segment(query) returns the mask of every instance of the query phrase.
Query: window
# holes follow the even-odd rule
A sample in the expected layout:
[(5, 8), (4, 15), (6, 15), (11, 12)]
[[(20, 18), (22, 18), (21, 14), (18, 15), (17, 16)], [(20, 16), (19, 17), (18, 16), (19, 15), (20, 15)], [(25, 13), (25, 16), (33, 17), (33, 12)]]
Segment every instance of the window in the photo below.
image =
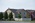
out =
[(18, 18), (18, 15), (16, 13), (15, 18)]

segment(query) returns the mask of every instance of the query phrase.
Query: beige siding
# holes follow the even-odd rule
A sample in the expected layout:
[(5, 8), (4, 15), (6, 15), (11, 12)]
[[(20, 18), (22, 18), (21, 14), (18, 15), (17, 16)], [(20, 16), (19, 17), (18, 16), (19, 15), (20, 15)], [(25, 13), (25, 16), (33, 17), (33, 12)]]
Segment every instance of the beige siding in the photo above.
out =
[(8, 15), (13, 11), (9, 10), (7, 11)]
[(13, 16), (13, 18), (15, 18), (15, 14), (10, 10), (7, 11), (8, 15), (12, 12)]

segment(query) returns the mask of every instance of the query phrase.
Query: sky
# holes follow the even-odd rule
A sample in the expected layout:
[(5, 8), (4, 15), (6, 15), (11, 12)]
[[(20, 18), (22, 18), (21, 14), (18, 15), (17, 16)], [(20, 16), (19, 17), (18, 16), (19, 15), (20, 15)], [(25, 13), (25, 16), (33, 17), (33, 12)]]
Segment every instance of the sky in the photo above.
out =
[(29, 9), (35, 10), (35, 0), (0, 0), (0, 12), (2, 12), (7, 11), (5, 10), (9, 8), (16, 9), (26, 9), (24, 10)]

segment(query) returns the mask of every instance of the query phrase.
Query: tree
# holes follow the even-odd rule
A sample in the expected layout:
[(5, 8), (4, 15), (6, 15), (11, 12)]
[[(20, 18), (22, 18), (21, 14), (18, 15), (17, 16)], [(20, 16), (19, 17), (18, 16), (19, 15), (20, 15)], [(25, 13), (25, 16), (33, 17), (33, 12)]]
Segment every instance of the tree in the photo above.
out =
[(0, 16), (0, 21), (3, 17), (3, 13), (1, 11)]
[(9, 15), (9, 16), (10, 21), (13, 17), (12, 11)]
[(8, 19), (8, 15), (7, 12), (5, 12), (4, 17), (6, 19)]

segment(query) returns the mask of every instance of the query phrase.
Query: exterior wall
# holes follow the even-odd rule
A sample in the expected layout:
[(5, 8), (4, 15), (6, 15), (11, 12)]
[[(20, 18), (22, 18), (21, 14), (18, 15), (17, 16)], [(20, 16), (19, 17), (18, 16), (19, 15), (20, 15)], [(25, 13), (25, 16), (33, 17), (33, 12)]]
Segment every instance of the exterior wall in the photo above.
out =
[(23, 11), (21, 12), (22, 18), (26, 17), (27, 12)]
[(18, 14), (17, 15), (16, 13), (15, 18), (18, 18)]
[[(26, 17), (27, 12), (25, 11), (19, 11), (19, 14), (20, 12), (22, 16), (20, 17), (22, 18)], [(18, 12), (16, 15), (17, 19), (18, 17)]]
[(12, 11), (13, 15), (13, 19), (15, 19), (15, 15)]
[(31, 18), (30, 14), (28, 12), (26, 15), (27, 18)]
[(8, 16), (12, 11), (11, 10), (7, 10)]

